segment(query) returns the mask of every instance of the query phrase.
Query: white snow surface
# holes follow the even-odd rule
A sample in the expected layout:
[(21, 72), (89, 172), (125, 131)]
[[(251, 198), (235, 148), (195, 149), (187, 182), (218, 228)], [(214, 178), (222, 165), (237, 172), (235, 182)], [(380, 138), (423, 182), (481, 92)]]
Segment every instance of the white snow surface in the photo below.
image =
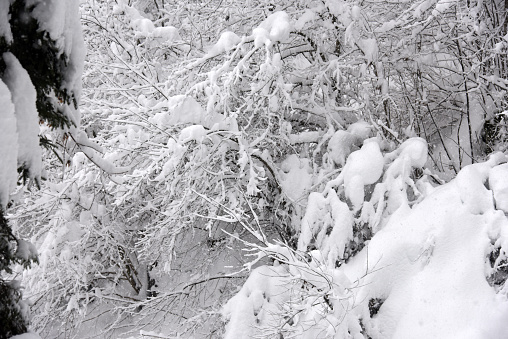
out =
[(18, 139), (18, 166), (26, 166), (29, 170), (29, 174), (31, 178), (36, 178), (40, 176), (41, 166), (41, 150), (39, 144), (39, 121), (38, 112), (36, 108), (36, 91), (27, 72), (21, 65), (15, 56), (10, 53), (4, 53), (3, 58), (7, 66), (4, 75), (3, 80), (11, 92), (12, 101), (14, 105), (17, 125)]
[(10, 193), (15, 187), (17, 179), (17, 167), (18, 145), (18, 137), (16, 124), (15, 109), (11, 99), (11, 92), (5, 83), (0, 78), (0, 107), (2, 108), (0, 112), (0, 175), (0, 207), (5, 208), (8, 202)]
[[(505, 320), (508, 315), (508, 304), (505, 297), (496, 294), (486, 281), (485, 263), (487, 250), (494, 232), (501, 227), (508, 227), (504, 214), (494, 209), (493, 204), (480, 215), (461, 199), (459, 179), (437, 190), (412, 209), (406, 206), (401, 207), (369, 243), (368, 249), (344, 268), (351, 281), (359, 279), (364, 287), (360, 288), (357, 298), (369, 300), (374, 297), (386, 299), (378, 314), (367, 324), (374, 338), (503, 338), (508, 328)], [(371, 266), (367, 269), (372, 271), (362, 278), (367, 260)]]

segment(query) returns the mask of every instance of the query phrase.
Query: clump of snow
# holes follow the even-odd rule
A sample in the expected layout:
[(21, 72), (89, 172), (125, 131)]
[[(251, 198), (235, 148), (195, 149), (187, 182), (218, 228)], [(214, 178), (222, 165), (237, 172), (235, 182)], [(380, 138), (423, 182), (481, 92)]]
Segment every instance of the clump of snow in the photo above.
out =
[(230, 50), (237, 46), (241, 39), (240, 37), (233, 32), (227, 31), (222, 33), (219, 39), (210, 49), (207, 54), (207, 57), (213, 57)]
[(160, 128), (174, 126), (180, 124), (190, 124), (201, 125), (209, 129), (215, 129), (234, 131), (234, 132), (238, 131), (238, 126), (235, 118), (231, 117), (226, 117), (222, 114), (214, 112), (208, 115), (206, 111), (194, 98), (184, 95), (177, 95), (168, 99), (164, 104), (167, 107), (167, 111), (156, 113), (153, 117), (149, 118), (150, 122), (156, 125)]
[(418, 18), (433, 5), (436, 1), (437, 0), (426, 0), (419, 3), (416, 7), (413, 12), (413, 16), (414, 18)]
[(374, 61), (377, 61), (379, 52), (378, 45), (376, 39), (372, 38), (368, 39), (362, 39), (357, 42), (364, 55), (367, 60), (367, 63), (370, 63)]
[(3, 1), (1, 2), (0, 3), (0, 38), (4, 38), (5, 39), (7, 43), (11, 43), (13, 38), (10, 25), (9, 22), (9, 10), (10, 2), (8, 1)]
[(138, 31), (138, 32), (147, 36), (154, 32), (155, 28), (155, 26), (151, 20), (147, 18), (139, 18), (132, 20), (131, 24), (134, 29)]
[(362, 141), (367, 139), (371, 136), (373, 127), (372, 126), (372, 125), (362, 120), (360, 120), (348, 126), (347, 131), (348, 132), (356, 136), (362, 140)]
[(295, 22), (294, 27), (297, 30), (301, 30), (307, 22), (315, 20), (317, 16), (316, 16), (315, 12), (309, 9), (306, 9), (303, 14), (299, 17), (297, 21)]
[(302, 219), (300, 236), (298, 242), (298, 250), (305, 251), (312, 245), (320, 249), (320, 254), (325, 263), (333, 267), (336, 261), (344, 257), (345, 250), (347, 243), (353, 238), (353, 215), (349, 209), (348, 205), (340, 200), (336, 193), (332, 189), (326, 197), (316, 192), (311, 193), (304, 218)]
[(384, 159), (376, 140), (367, 140), (359, 151), (352, 152), (347, 161), (342, 173), (344, 177), (344, 184), (346, 197), (350, 199), (353, 205), (357, 208), (363, 203), (364, 197), (364, 185), (372, 184), (379, 180), (383, 172), (384, 163)]
[(201, 125), (191, 125), (181, 130), (179, 137), (179, 142), (184, 143), (190, 141), (195, 141), (199, 143), (200, 142), (205, 138), (207, 134), (207, 130)]
[(253, 29), (254, 44), (256, 48), (258, 48), (264, 45), (269, 45), (276, 42), (285, 42), (289, 37), (292, 27), (289, 16), (286, 12), (281, 11), (277, 11), (272, 14), (265, 19), (259, 26)]
[(328, 158), (328, 162), (334, 165), (343, 167), (346, 162), (347, 157), (351, 154), (352, 151), (357, 150), (359, 146), (361, 146), (362, 140), (358, 136), (348, 132), (341, 130), (335, 132), (328, 142), (327, 150)]
[(488, 179), (489, 168), (487, 166), (473, 165), (469, 165), (462, 169), (457, 176), (454, 181), (456, 185), (462, 201), (468, 208), (471, 214), (483, 214), (493, 206), (493, 199), (492, 192), (487, 189), (484, 184)]
[(188, 123), (199, 124), (206, 118), (206, 112), (196, 100), (191, 97), (183, 95), (176, 95), (178, 96), (170, 97), (166, 104), (169, 111), (158, 113), (153, 117), (149, 119), (150, 122), (155, 123), (158, 127), (162, 127), (174, 125), (182, 123)]
[(351, 10), (351, 16), (353, 20), (358, 20), (360, 19), (361, 11), (360, 7), (356, 5), (354, 5)]
[(30, 178), (35, 178), (39, 177), (41, 169), (41, 150), (39, 144), (39, 121), (38, 112), (36, 108), (36, 91), (27, 72), (21, 65), (15, 56), (10, 53), (4, 53), (3, 58), (7, 67), (4, 74), (3, 80), (11, 92), (12, 100), (14, 107), (17, 124), (18, 140), (18, 166), (25, 166), (29, 171)]
[(280, 306), (279, 302), (287, 293), (287, 273), (284, 272), (284, 267), (280, 265), (271, 267), (266, 266), (262, 266), (252, 271), (251, 275), (238, 294), (229, 300), (222, 310), (223, 316), (230, 321), (226, 327), (226, 332), (225, 339), (248, 339), (258, 332), (252, 325), (267, 326), (271, 324), (275, 325), (273, 315), (276, 314)]
[(458, 1), (456, 0), (439, 0), (431, 14), (435, 17), (439, 16), (439, 15), (444, 13), (446, 11), (453, 5)]
[(5, 83), (0, 79), (0, 106), (2, 109), (2, 114), (0, 114), (0, 158), (2, 159), (0, 163), (0, 207), (5, 208), (8, 202), (10, 193), (15, 187), (17, 179), (18, 136), (17, 131), (17, 123), (15, 115), (15, 108), (11, 98), (11, 93)]
[(179, 33), (177, 28), (172, 26), (167, 26), (165, 27), (155, 27), (152, 33), (152, 37), (157, 39), (160, 41), (164, 41), (171, 42), (179, 40), (181, 40)]
[(306, 131), (296, 134), (290, 134), (289, 136), (289, 140), (291, 144), (308, 143), (317, 143), (322, 135), (323, 134), (317, 131)]
[(26, 261), (37, 258), (37, 249), (32, 243), (19, 239), (17, 241), (16, 257)]
[(404, 142), (394, 151), (385, 155), (386, 159), (390, 161), (396, 161), (396, 159), (402, 159), (408, 163), (411, 167), (418, 168), (422, 168), (427, 161), (428, 148), (427, 143), (423, 138), (414, 137), (409, 139)]
[(301, 198), (305, 196), (305, 191), (309, 189), (312, 183), (312, 168), (311, 161), (306, 158), (300, 158), (296, 155), (292, 154), (285, 159), (281, 164), (281, 184), (283, 191), (291, 200), (296, 201), (300, 200)]

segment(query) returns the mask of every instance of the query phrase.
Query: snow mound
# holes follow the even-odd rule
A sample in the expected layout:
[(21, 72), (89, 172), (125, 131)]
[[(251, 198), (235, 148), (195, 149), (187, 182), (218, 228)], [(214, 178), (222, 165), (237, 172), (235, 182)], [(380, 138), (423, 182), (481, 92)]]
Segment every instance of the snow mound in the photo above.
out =
[[(273, 258), (274, 266), (262, 266), (255, 270), (242, 289), (226, 306), (224, 313), (228, 321), (225, 338), (274, 335), (279, 337), (316, 338), (476, 338), (480, 339), (505, 338), (508, 331), (508, 290), (506, 265), (508, 249), (508, 219), (505, 213), (508, 206), (508, 158), (499, 152), (485, 162), (467, 166), (449, 183), (433, 188), (425, 174), (416, 181), (413, 169), (423, 167), (427, 159), (427, 144), (420, 138), (410, 138), (394, 151), (383, 156), (376, 140), (366, 140), (360, 150), (351, 153), (342, 172), (322, 193), (314, 192), (309, 195), (306, 213), (302, 219), (297, 251), (272, 243), (260, 248), (259, 256), (267, 255)], [(375, 185), (370, 196), (363, 194), (366, 184)], [(285, 287), (283, 294), (278, 288)]]

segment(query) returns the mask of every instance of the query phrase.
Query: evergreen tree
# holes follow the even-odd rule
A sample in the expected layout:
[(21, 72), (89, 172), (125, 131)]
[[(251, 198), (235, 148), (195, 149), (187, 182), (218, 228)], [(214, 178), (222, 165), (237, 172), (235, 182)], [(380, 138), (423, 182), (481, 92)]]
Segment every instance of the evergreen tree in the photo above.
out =
[[(8, 0), (0, 4), (0, 72), (0, 91), (8, 105), (10, 97), (13, 104), (0, 111), (2, 121), (12, 120), (12, 112), (18, 128), (16, 133), (11, 131), (15, 141), (26, 143), (27, 134), (23, 125), (31, 122), (35, 129), (26, 129), (32, 132), (37, 131), (37, 121), (47, 124), (53, 128), (74, 128), (80, 121), (77, 113), (79, 90), (80, 62), (82, 58), (80, 49), (81, 41), (77, 8), (77, 2)], [(7, 198), (15, 184), (16, 174), (9, 170), (17, 167), (19, 177), (24, 183), (28, 178), (38, 184), (40, 166), (25, 160), (22, 152), (39, 155), (37, 142), (26, 146), (24, 150), (13, 145), (14, 151), (8, 147), (0, 148), (0, 156), (3, 162), (0, 175), (0, 249), (0, 339), (27, 332), (27, 321), (19, 285), (5, 276), (12, 273), (12, 265), (19, 264), (27, 267), (37, 260), (35, 251), (30, 244), (17, 238), (5, 217), (9, 203)], [(26, 88), (36, 91), (35, 111), (31, 121), (25, 121), (28, 115), (20, 111), (26, 108), (15, 102), (15, 96), (24, 97)], [(24, 73), (21, 68), (25, 70), (29, 77), (28, 86), (22, 88), (18, 85), (14, 85)], [(40, 136), (40, 145), (48, 146), (47, 139)], [(9, 159), (16, 161), (16, 154), (18, 159), (16, 165), (10, 166)], [(0, 129), (3, 134), (8, 127), (4, 124)], [(63, 10), (65, 14), (63, 18), (59, 17)], [(15, 154), (10, 158), (6, 155)], [(37, 135), (31, 137), (37, 140)]]

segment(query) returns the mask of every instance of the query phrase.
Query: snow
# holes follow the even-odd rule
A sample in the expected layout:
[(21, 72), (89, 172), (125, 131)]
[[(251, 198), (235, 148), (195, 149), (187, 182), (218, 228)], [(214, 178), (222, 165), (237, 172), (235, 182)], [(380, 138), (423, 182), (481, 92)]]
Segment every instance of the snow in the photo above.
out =
[(42, 339), (38, 334), (31, 332), (27, 333), (25, 333), (20, 335), (16, 335), (10, 338), (13, 339)]
[(192, 126), (185, 127), (180, 133), (179, 140), (178, 138), (179, 142), (184, 143), (189, 141), (193, 141), (200, 142), (205, 138), (207, 134), (207, 130), (201, 125), (190, 125)]
[(413, 17), (418, 18), (433, 5), (436, 1), (437, 0), (426, 0), (422, 2), (414, 9), (413, 16)]
[(306, 143), (317, 143), (321, 137), (321, 133), (317, 131), (305, 131), (307, 132), (303, 132), (296, 134), (290, 134), (289, 136), (289, 140), (291, 144)]
[(0, 38), (3, 37), (6, 41), (8, 43), (12, 42), (13, 37), (12, 36), (11, 28), (9, 22), (9, 10), (10, 2), (8, 1), (1, 1), (0, 4)]
[(439, 0), (436, 5), (432, 13), (433, 16), (436, 17), (448, 10), (449, 8), (457, 2), (457, 0)]
[(348, 126), (347, 131), (351, 134), (356, 136), (362, 140), (362, 141), (370, 137), (373, 129), (372, 125), (362, 120), (360, 120)]
[(422, 138), (417, 137), (413, 137), (403, 142), (396, 150), (391, 153), (385, 155), (386, 159), (392, 161), (396, 160), (397, 158), (407, 162), (407, 164), (414, 168), (422, 168), (427, 161), (427, 157), (428, 149), (427, 142)]
[(351, 16), (353, 20), (358, 20), (360, 19), (361, 11), (360, 7), (356, 5), (355, 4), (352, 8), (351, 12)]
[(361, 146), (362, 140), (358, 136), (348, 132), (341, 130), (335, 132), (328, 142), (327, 150), (328, 156), (328, 161), (332, 164), (342, 167), (346, 162), (347, 157), (356, 149)]
[[(250, 325), (256, 323), (265, 325), (273, 322), (272, 315), (279, 306), (277, 303), (279, 299), (283, 299), (287, 291), (286, 287), (287, 285), (283, 266), (276, 266), (272, 267), (262, 266), (253, 270), (249, 278), (237, 295), (230, 299), (224, 307), (222, 313), (225, 318), (229, 319), (229, 323), (226, 327), (226, 332), (225, 339), (250, 339), (258, 331)], [(279, 298), (271, 298), (272, 295)]]
[(351, 213), (347, 204), (341, 201), (337, 195), (332, 190), (327, 197), (329, 202), (331, 213), (331, 218), (333, 221), (332, 230), (328, 237), (325, 238), (320, 246), (322, 255), (326, 260), (325, 262), (330, 266), (334, 265), (337, 258), (343, 259), (346, 245), (353, 237), (352, 226), (354, 222), (353, 214)]
[(358, 208), (364, 200), (364, 185), (372, 184), (379, 180), (383, 172), (384, 162), (383, 156), (380, 150), (379, 145), (375, 140), (367, 140), (360, 150), (353, 152), (349, 157), (343, 170), (344, 182), (346, 197), (350, 199), (354, 206)]
[(280, 183), (285, 194), (293, 201), (297, 201), (304, 197), (306, 192), (310, 187), (312, 183), (312, 168), (310, 160), (306, 158), (300, 158), (296, 155), (292, 154), (285, 159), (281, 164), (281, 175), (282, 179)]
[(295, 23), (293, 27), (297, 30), (302, 30), (306, 23), (310, 21), (312, 21), (316, 19), (316, 15), (315, 12), (309, 9), (306, 9), (304, 12)]
[(208, 114), (202, 106), (192, 97), (184, 95), (178, 95), (169, 98), (163, 105), (167, 107), (167, 111), (160, 112), (149, 118), (149, 121), (161, 128), (174, 126), (180, 124), (190, 124), (201, 125), (208, 129), (217, 130), (227, 130), (237, 132), (238, 130), (238, 126), (235, 118), (231, 117), (226, 117), (222, 114), (213, 112), (214, 113)]
[(276, 42), (285, 42), (289, 37), (292, 27), (289, 16), (286, 12), (281, 11), (277, 11), (272, 14), (265, 19), (259, 26), (253, 29), (254, 44), (256, 48), (258, 48), (264, 45), (270, 45)]
[(371, 63), (372, 62), (377, 61), (378, 57), (378, 53), (379, 51), (376, 39), (372, 38), (368, 39), (361, 39), (357, 42), (364, 55), (367, 60), (367, 64)]
[(227, 31), (222, 33), (219, 39), (214, 46), (211, 47), (207, 54), (207, 57), (213, 57), (230, 50), (237, 46), (237, 44), (242, 40), (239, 36), (232, 32)]
[[(463, 202), (459, 180), (455, 180), (433, 192), (412, 210), (406, 206), (399, 210), (373, 238), (368, 246), (368, 262), (374, 264), (378, 270), (369, 274), (360, 282), (366, 286), (360, 289), (359, 298), (381, 297), (387, 299), (369, 326), (375, 338), (430, 338), (434, 337), (459, 338), (502, 338), (504, 332), (491, 331), (501, 326), (506, 332), (506, 323), (499, 319), (508, 315), (508, 303), (502, 298), (498, 298), (485, 279), (484, 263), (487, 246), (490, 242), (489, 231), (499, 220), (493, 204), (484, 207), (484, 215), (478, 215), (474, 205)], [(481, 182), (483, 176), (480, 170), (468, 173), (468, 178)], [(351, 264), (348, 270), (357, 265), (361, 266), (360, 259)], [(352, 281), (358, 278), (359, 271), (350, 275)], [(483, 197), (479, 197), (480, 205), (484, 204)], [(508, 226), (505, 219), (502, 223)]]
[(155, 28), (155, 27), (153, 23), (150, 19), (144, 18), (139, 18), (132, 20), (131, 24), (134, 29), (143, 34), (147, 36), (154, 32)]
[(503, 164), (493, 168), (490, 173), (488, 180), (489, 187), (493, 191), (494, 199), (496, 204), (496, 208), (502, 210), (506, 213), (508, 213), (508, 164)]
[[(285, 216), (296, 220), (297, 250), (279, 243), (253, 244), (262, 256), (268, 254), (273, 261), (260, 261), (238, 293), (223, 307), (222, 314), (227, 321), (225, 338), (277, 337), (314, 338), (503, 338), (507, 332), (508, 304), (506, 297), (507, 285), (493, 286), (488, 276), (504, 265), (508, 244), (508, 166), (506, 156), (497, 154), (489, 161), (464, 167), (453, 181), (433, 187), (429, 171), (414, 171), (428, 164), (429, 147), (423, 138), (410, 138), (398, 146), (385, 140), (364, 120), (352, 124), (345, 130), (334, 131), (337, 125), (346, 126), (354, 116), (368, 114), (368, 110), (346, 110), (360, 104), (345, 100), (344, 121), (323, 120), (323, 124), (294, 134), (281, 121), (293, 116), (293, 109), (286, 105), (282, 88), (295, 90), (295, 106), (315, 99), (323, 104), (323, 112), (335, 109), (326, 103), (328, 75), (337, 76), (343, 88), (346, 77), (357, 77), (355, 56), (362, 51), (368, 64), (378, 60), (379, 48), (360, 6), (341, 0), (314, 2), (311, 9), (298, 8), (294, 25), (286, 12), (275, 12), (254, 28), (251, 37), (241, 39), (234, 33), (226, 30), (203, 58), (221, 55), (227, 62), (194, 64), (173, 84), (173, 78), (160, 80), (161, 89), (168, 95), (183, 93), (154, 106), (146, 83), (132, 97), (127, 90), (125, 98), (148, 109), (135, 111), (150, 122), (115, 130), (121, 143), (112, 158), (125, 151), (124, 161), (145, 170), (132, 151), (156, 155), (158, 162), (145, 161), (155, 170), (138, 183), (150, 201), (139, 211), (133, 210), (128, 219), (129, 234), (137, 234), (136, 216), (148, 212), (149, 219), (158, 214), (152, 204), (164, 186), (182, 193), (181, 204), (190, 196), (185, 181), (195, 182), (193, 188), (202, 189), (193, 171), (212, 149), (207, 146), (225, 147), (228, 165), (213, 167), (221, 174), (206, 184), (214, 209), (231, 213), (264, 226), (273, 211), (281, 211)], [(4, 54), (8, 65), (6, 77), (0, 81), (0, 157), (0, 203), (4, 206), (16, 180), (16, 162), (30, 163), (40, 151), (35, 139), (22, 137), (38, 128), (33, 102), (34, 91), (29, 78), (12, 56)], [(40, 261), (49, 274), (51, 256), (66, 263), (75, 255), (73, 242), (87, 236), (84, 226), (104, 215), (104, 227), (114, 227), (116, 217), (109, 206), (90, 208), (93, 198), (106, 204), (110, 196), (94, 189), (90, 197), (76, 188), (54, 185), (61, 204), (54, 218), (65, 224), (41, 235), (43, 254)], [(315, 20), (326, 20), (330, 13), (334, 15), (333, 30), (348, 28), (344, 39), (352, 44), (356, 54), (316, 63), (308, 53), (286, 54), (291, 30), (302, 30)], [(244, 98), (229, 97), (222, 87), (230, 69), (237, 70), (264, 59), (260, 75), (273, 77), (273, 93), (255, 92), (269, 99), (242, 103)], [(141, 52), (144, 47), (181, 39), (177, 27), (156, 27), (163, 20), (152, 20), (123, 0), (114, 5), (115, 16), (124, 13)], [(37, 6), (36, 14), (65, 48), (75, 45), (64, 37), (78, 30), (63, 22), (68, 6), (74, 6), (78, 1), (30, 0)], [(89, 158), (108, 173), (121, 173), (112, 162), (101, 158), (102, 149), (89, 141), (84, 133), (72, 133), (80, 148), (69, 171), (84, 171)], [(447, 11), (455, 1), (421, 0), (409, 5), (400, 18)], [(278, 74), (283, 65), (298, 68), (293, 78), (305, 79), (305, 91), (292, 86), (290, 78)], [(169, 206), (162, 212), (189, 227), (185, 219), (201, 212), (193, 209), (175, 215), (176, 208)], [(281, 198), (261, 189), (265, 169), (276, 172), (265, 182), (279, 186)], [(161, 238), (169, 238), (172, 226), (149, 221)], [(19, 241), (17, 256), (28, 259), (34, 252), (29, 243)], [(413, 24), (396, 19), (382, 25), (378, 32)], [(325, 30), (312, 37), (319, 46), (327, 47), (330, 39)], [(141, 336), (173, 337), (147, 325)], [(9, 28), (0, 6), (0, 34), (9, 37)], [(232, 55), (226, 55), (239, 44), (252, 43), (262, 51), (236, 49)], [(66, 299), (69, 311), (80, 307), (78, 295)], [(369, 303), (378, 298), (382, 304), (377, 314), (371, 314)], [(205, 78), (203, 84), (186, 91), (184, 83)], [(475, 134), (482, 118), (473, 111), (471, 123)], [(109, 191), (113, 200), (118, 191), (128, 192), (131, 188), (119, 185)], [(329, 72), (328, 62), (336, 61), (343, 74)], [(382, 95), (387, 93), (389, 83), (378, 74)], [(259, 80), (246, 70), (242, 76), (246, 82)], [(219, 113), (218, 109), (241, 117), (240, 130), (234, 117)], [(181, 180), (171, 176), (178, 167), (185, 170)], [(68, 48), (78, 58), (84, 55), (83, 49)], [(258, 214), (273, 196), (275, 205)], [(325, 81), (311, 80), (318, 70)], [(71, 87), (79, 85), (72, 75), (68, 81)], [(499, 256), (493, 265), (491, 256), (497, 248)], [(271, 136), (281, 120), (280, 135)], [(88, 179), (97, 184), (109, 176)], [(368, 66), (361, 60), (365, 76), (369, 76)], [(279, 54), (273, 44), (284, 43)], [(224, 98), (233, 99), (233, 104), (219, 102)], [(273, 149), (259, 149), (268, 144), (278, 146)], [(195, 53), (182, 53), (192, 61)], [(362, 240), (361, 228), (370, 233)], [(273, 128), (262, 130), (267, 120)], [(126, 320), (137, 322), (137, 313)], [(170, 271), (170, 262), (165, 262), (164, 270)], [(167, 21), (180, 22), (179, 15)], [(100, 226), (101, 233), (113, 230)], [(130, 110), (120, 103), (118, 110)], [(103, 287), (96, 285), (97, 297)], [(57, 18), (47, 18), (51, 10)], [(117, 54), (116, 42), (110, 48)], [(179, 62), (174, 69), (185, 68)], [(190, 32), (183, 26), (182, 35)], [(277, 140), (285, 141), (280, 149)], [(238, 67), (233, 64), (241, 57)]]
[(25, 166), (29, 171), (30, 178), (36, 178), (40, 176), (41, 166), (41, 150), (39, 144), (39, 121), (38, 112), (36, 108), (36, 91), (32, 83), (28, 74), (13, 54), (9, 53), (4, 53), (3, 58), (6, 64), (6, 69), (3, 80), (11, 92), (12, 99), (15, 109), (15, 114), (17, 123), (18, 141), (18, 166)]
[(181, 40), (179, 33), (177, 28), (172, 26), (168, 26), (164, 27), (155, 27), (152, 33), (152, 37), (159, 39), (159, 41), (173, 42), (174, 41)]
[[(344, 337), (366, 338), (380, 339), (391, 338), (473, 338), (478, 339), (505, 338), (508, 331), (508, 302), (504, 294), (489, 284), (486, 277), (503, 264), (504, 253), (491, 268), (488, 252), (493, 251), (493, 244), (500, 247), (500, 254), (508, 249), (508, 220), (505, 215), (508, 199), (508, 158), (500, 153), (492, 155), (488, 161), (467, 166), (450, 182), (435, 188), (422, 189), (424, 196), (409, 206), (406, 186), (425, 187), (425, 175), (415, 186), (410, 177), (409, 169), (423, 166), (427, 160), (427, 145), (421, 138), (411, 138), (383, 158), (376, 139), (366, 140), (362, 148), (349, 156), (343, 174), (346, 196), (350, 195), (356, 207), (359, 193), (348, 193), (348, 188), (353, 191), (367, 183), (375, 184), (379, 194), (396, 195), (393, 190), (399, 191), (397, 198), (406, 200), (389, 211), (388, 205), (372, 238), (361, 251), (337, 267), (336, 260), (342, 258), (350, 240), (354, 238), (353, 227), (357, 222), (351, 209), (333, 189), (310, 193), (305, 215), (302, 219), (297, 251), (294, 255), (269, 244), (262, 253), (284, 258), (284, 265), (262, 266), (255, 270), (242, 289), (223, 309), (229, 321), (226, 328), (226, 338), (261, 335), (274, 324), (276, 328), (293, 333), (297, 338)], [(260, 309), (270, 310), (270, 318), (253, 316)], [(366, 202), (362, 214), (376, 213), (370, 206), (376, 206)], [(372, 300), (379, 300), (380, 308), (373, 313), (370, 304)], [(270, 289), (286, 285), (285, 293), (278, 294)], [(384, 208), (383, 200), (373, 199), (375, 205), (379, 200), (378, 210)], [(325, 293), (329, 301), (319, 297)], [(291, 325), (286, 321), (293, 316)], [(290, 285), (290, 281), (301, 282)]]
[(17, 241), (16, 257), (17, 257), (24, 260), (29, 260), (35, 258), (37, 258), (37, 251), (35, 247), (32, 243), (19, 239)]
[(488, 179), (488, 167), (482, 166), (483, 164), (471, 165), (467, 166), (460, 171), (455, 180), (456, 185), (462, 202), (466, 205), (472, 214), (482, 214), (488, 211), (493, 206), (493, 199), (492, 192), (487, 189), (484, 184)]
[(4, 82), (0, 79), (0, 106), (2, 109), (0, 116), (0, 159), (3, 159), (0, 163), (0, 207), (5, 208), (8, 202), (10, 193), (15, 187), (17, 179), (17, 167), (18, 145), (18, 137), (16, 124), (15, 109), (11, 99), (11, 94), (8, 88)]

